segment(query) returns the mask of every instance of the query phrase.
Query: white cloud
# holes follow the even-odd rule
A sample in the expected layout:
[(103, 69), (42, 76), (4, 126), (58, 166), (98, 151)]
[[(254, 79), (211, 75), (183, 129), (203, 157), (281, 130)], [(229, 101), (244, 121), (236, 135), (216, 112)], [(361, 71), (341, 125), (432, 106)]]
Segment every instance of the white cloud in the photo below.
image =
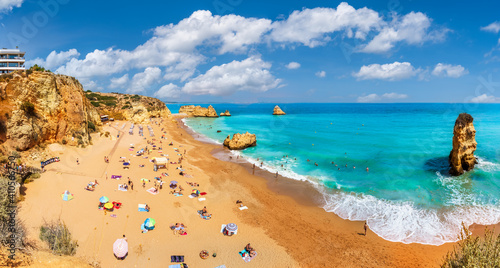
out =
[(420, 69), (416, 69), (408, 62), (397, 62), (397, 61), (393, 63), (380, 65), (381, 64), (373, 64), (366, 66), (362, 66), (359, 72), (351, 74), (359, 80), (377, 79), (393, 81), (405, 79), (412, 77), (422, 71)]
[(445, 29), (430, 31), (431, 19), (421, 12), (411, 12), (401, 17), (397, 17), (380, 31), (368, 44), (360, 47), (360, 52), (371, 53), (381, 53), (386, 52), (393, 48), (397, 42), (406, 42), (407, 44), (416, 45), (424, 43), (426, 41), (438, 41), (443, 39), (445, 35), (449, 30)]
[(241, 61), (233, 61), (229, 63), (213, 67), (204, 74), (198, 76), (185, 84), (182, 91), (189, 94), (198, 95), (210, 94), (211, 95), (230, 95), (238, 91), (264, 92), (270, 89), (277, 88), (282, 80), (275, 78), (270, 72), (271, 64), (263, 61), (260, 57), (253, 56)]
[(338, 5), (337, 9), (329, 8), (324, 8), (304, 9), (300, 11), (293, 11), (286, 20), (273, 22), (273, 29), (270, 35), (271, 40), (278, 42), (284, 42), (301, 43), (306, 46), (313, 47), (324, 44), (331, 39), (327, 34), (341, 31), (345, 31), (351, 35), (353, 28), (356, 32), (355, 37), (360, 39), (364, 39), (369, 31), (379, 28), (383, 21), (376, 11), (366, 8), (356, 9), (344, 2)]
[(161, 87), (154, 95), (155, 97), (164, 98), (179, 98), (181, 94), (181, 90), (180, 89), (177, 85), (171, 83)]
[(291, 62), (285, 66), (287, 67), (285, 68), (290, 69), (296, 69), (300, 68), (301, 64), (296, 62)]
[(484, 27), (479, 28), (483, 31), (486, 31), (496, 33), (498, 34), (500, 31), (500, 22), (496, 21)]
[(21, 7), (21, 6), (24, 1), (25, 0), (0, 0), (0, 12), (2, 13), (10, 11), (15, 7)]
[(470, 100), (470, 102), (475, 103), (496, 103), (500, 102), (500, 98), (498, 98), (492, 95), (483, 94), (479, 96), (477, 96), (475, 97)]
[(382, 95), (372, 94), (361, 96), (357, 98), (357, 102), (363, 103), (378, 102), (390, 100), (406, 99), (409, 96), (405, 94), (393, 93), (386, 93)]
[(470, 72), (463, 67), (464, 66), (458, 65), (454, 65), (448, 64), (438, 63), (432, 72), (432, 75), (437, 76), (445, 76), (449, 77), (456, 78), (460, 77), (469, 73)]
[(109, 88), (124, 88), (127, 83), (129, 82), (129, 78), (128, 74), (126, 74), (121, 77), (117, 78), (112, 78), (110, 79), (111, 83), (109, 86)]
[(149, 87), (159, 80), (161, 77), (161, 70), (157, 67), (149, 67), (144, 70), (144, 72), (135, 74), (132, 79), (130, 85), (127, 90), (128, 93), (138, 93), (144, 91)]
[(63, 64), (64, 64), (72, 59), (77, 58), (81, 55), (80, 54), (76, 49), (71, 49), (67, 51), (55, 52), (57, 51), (52, 51), (46, 58), (46, 59), (37, 58), (26, 62), (27, 67), (28, 66), (32, 66), (36, 64), (43, 67), (47, 69), (53, 69)]
[(326, 76), (326, 72), (324, 71), (319, 71), (315, 73), (316, 76), (322, 78), (324, 78)]

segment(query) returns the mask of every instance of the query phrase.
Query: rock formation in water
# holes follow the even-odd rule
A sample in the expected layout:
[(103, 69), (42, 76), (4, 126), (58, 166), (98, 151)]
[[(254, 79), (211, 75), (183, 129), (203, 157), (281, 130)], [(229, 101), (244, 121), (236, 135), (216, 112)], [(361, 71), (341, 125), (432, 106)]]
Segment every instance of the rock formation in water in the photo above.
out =
[(472, 170), (477, 162), (477, 160), (474, 155), (477, 145), (475, 138), (475, 129), (473, 125), (473, 117), (466, 113), (461, 113), (458, 117), (455, 123), (454, 129), (453, 144), (453, 148), (449, 156), (450, 169), (449, 173), (454, 176), (458, 176), (462, 174), (466, 171)]
[(148, 123), (150, 118), (158, 118), (156, 117), (168, 118), (171, 114), (170, 110), (166, 107), (165, 103), (155, 98), (143, 96), (117, 93), (104, 93), (87, 91), (86, 96), (102, 115), (106, 115), (117, 120), (126, 120), (138, 124)]
[(277, 105), (274, 107), (273, 115), (285, 115), (286, 113), (282, 111), (280, 107)]
[(185, 114), (189, 116), (200, 117), (219, 117), (212, 105), (208, 106), (208, 108), (203, 107), (199, 106), (190, 105), (186, 106), (181, 106), (179, 110), (179, 113), (181, 113)]
[(225, 112), (221, 112), (220, 115), (221, 116), (231, 116), (230, 112), (227, 110)]
[(0, 75), (0, 144), (12, 149), (24, 151), (44, 142), (60, 142), (72, 145), (85, 145), (90, 143), (90, 133), (98, 129), (101, 124), (99, 113), (86, 97), (81, 84), (75, 78), (63, 75), (58, 75), (48, 72), (36, 72), (26, 71)]
[(224, 141), (223, 145), (227, 147), (232, 150), (241, 150), (250, 147), (256, 146), (256, 136), (255, 134), (251, 134), (247, 132), (244, 134), (237, 133), (233, 135), (232, 139), (231, 139), (229, 134), (227, 137)]

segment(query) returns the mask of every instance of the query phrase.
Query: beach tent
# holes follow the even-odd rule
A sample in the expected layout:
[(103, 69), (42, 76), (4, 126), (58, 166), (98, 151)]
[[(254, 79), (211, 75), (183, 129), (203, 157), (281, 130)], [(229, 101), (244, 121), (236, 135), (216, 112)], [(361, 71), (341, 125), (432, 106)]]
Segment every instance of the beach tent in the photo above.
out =
[(125, 238), (121, 238), (123, 239), (118, 239), (114, 242), (113, 247), (113, 252), (117, 258), (124, 258), (128, 253), (128, 243)]
[(69, 201), (73, 199), (73, 194), (72, 194), (67, 190), (61, 195), (63, 200), (65, 201)]
[(109, 202), (109, 198), (105, 196), (102, 196), (99, 200), (100, 203), (108, 203)]
[(144, 224), (145, 229), (149, 230), (153, 230), (155, 227), (156, 222), (155, 221), (153, 218), (147, 218), (143, 224)]
[(154, 161), (155, 169), (156, 170), (161, 167), (165, 168), (167, 167), (168, 159), (164, 157), (157, 157), (152, 161)]

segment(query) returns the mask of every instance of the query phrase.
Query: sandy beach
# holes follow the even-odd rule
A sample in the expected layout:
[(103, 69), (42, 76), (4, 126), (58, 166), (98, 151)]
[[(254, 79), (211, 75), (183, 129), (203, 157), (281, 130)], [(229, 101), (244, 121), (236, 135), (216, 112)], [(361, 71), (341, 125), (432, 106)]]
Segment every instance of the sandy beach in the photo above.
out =
[[(28, 232), (28, 237), (36, 241), (39, 246), (46, 246), (38, 239), (40, 224), (61, 219), (68, 227), (79, 245), (76, 256), (87, 262), (99, 262), (102, 267), (168, 267), (171, 255), (183, 255), (189, 267), (215, 267), (222, 265), (229, 267), (437, 267), (453, 244), (438, 246), (389, 242), (368, 231), (367, 237), (363, 235), (363, 222), (354, 222), (343, 219), (317, 206), (320, 195), (310, 185), (280, 177), (276, 178), (266, 172), (258, 170), (252, 175), (251, 166), (219, 160), (225, 155), (220, 145), (203, 143), (193, 138), (179, 122), (171, 119), (164, 119), (162, 124), (148, 124), (154, 128), (155, 144), (163, 149), (154, 151), (147, 158), (134, 156), (136, 151), (146, 146), (151, 137), (144, 126), (144, 137), (140, 137), (136, 126), (133, 136), (127, 133), (130, 123), (116, 122), (103, 128), (112, 134), (109, 138), (94, 136), (92, 146), (78, 149), (61, 145), (51, 146), (54, 156), (59, 156), (62, 161), (48, 165), (41, 178), (27, 185), (25, 200), (21, 203), (20, 216), (25, 222)], [(169, 164), (167, 168), (154, 172), (150, 159), (165, 154), (174, 162), (183, 155), (182, 167), (189, 176), (179, 176), (178, 164)], [(126, 259), (122, 261), (115, 258), (112, 251), (113, 242), (124, 234), (128, 237), (129, 253)], [(140, 178), (154, 179), (164, 172), (169, 174), (161, 179), (167, 183), (155, 196), (145, 190), (154, 186), (151, 181), (143, 189)], [(100, 196), (107, 196), (112, 201), (122, 202), (123, 206), (105, 214), (98, 206)], [(257, 256), (246, 264), (238, 253), (250, 242), (257, 252)], [(221, 224), (234, 223), (238, 225), (238, 233), (230, 238), (220, 234)], [(169, 194), (168, 182), (176, 179), (185, 190), (183, 197)], [(188, 197), (193, 188), (185, 182), (196, 182), (201, 185), (197, 189), (207, 194), (204, 201)], [(140, 225), (148, 217), (156, 219), (156, 229), (142, 234)], [(184, 236), (174, 235), (169, 226), (177, 222), (184, 223), (188, 234)], [(127, 176), (133, 181), (134, 190), (118, 191), (118, 185), (127, 182)], [(205, 206), (212, 215), (211, 220), (204, 220), (196, 212)], [(100, 183), (92, 193), (84, 189), (87, 183), (96, 180)], [(61, 194), (67, 189), (75, 196), (72, 201), (62, 201)], [(202, 249), (217, 255), (204, 260), (198, 256)], [(151, 212), (138, 212), (138, 204), (147, 203), (151, 208)], [(120, 156), (131, 161), (130, 169), (124, 169)], [(248, 209), (239, 210), (235, 200), (241, 200)], [(110, 179), (111, 175), (122, 175), (120, 180)], [(160, 139), (164, 127), (166, 139)], [(109, 156), (109, 163), (104, 163), (104, 156)], [(41, 261), (33, 266), (45, 267)], [(134, 151), (128, 150), (133, 143)]]

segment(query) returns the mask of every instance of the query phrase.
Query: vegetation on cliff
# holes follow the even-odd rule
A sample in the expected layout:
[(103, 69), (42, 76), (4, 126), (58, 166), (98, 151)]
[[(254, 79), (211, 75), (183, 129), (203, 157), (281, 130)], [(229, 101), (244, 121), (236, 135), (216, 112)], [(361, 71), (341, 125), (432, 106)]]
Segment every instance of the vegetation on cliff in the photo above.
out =
[(493, 267), (500, 267), (500, 235), (494, 235), (493, 231), (487, 229), (483, 237), (473, 237), (471, 233), (465, 225), (463, 225), (462, 230), (459, 236), (459, 241), (452, 252), (449, 252), (445, 258), (441, 267), (446, 268)]

